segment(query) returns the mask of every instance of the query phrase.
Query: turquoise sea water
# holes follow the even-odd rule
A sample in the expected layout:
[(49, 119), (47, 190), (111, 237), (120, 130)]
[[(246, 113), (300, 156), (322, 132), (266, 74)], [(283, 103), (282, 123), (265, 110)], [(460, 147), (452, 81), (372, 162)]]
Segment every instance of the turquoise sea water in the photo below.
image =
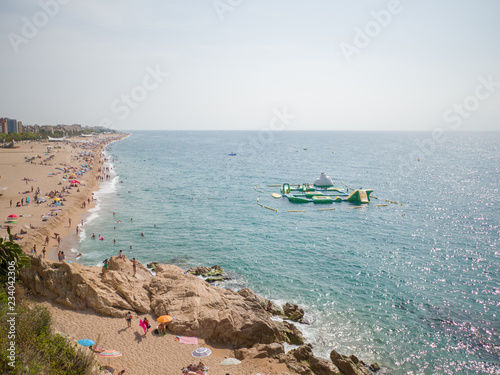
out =
[[(219, 264), (233, 279), (224, 285), (237, 289), (247, 285), (259, 294), (276, 301), (289, 301), (304, 306), (310, 325), (301, 327), (317, 354), (327, 358), (332, 349), (347, 354), (353, 353), (368, 363), (376, 361), (394, 374), (500, 374), (500, 288), (499, 203), (500, 133), (449, 133), (437, 144), (429, 133), (291, 132), (133, 132), (131, 137), (113, 144), (108, 151), (116, 177), (103, 184), (96, 196), (100, 203), (87, 220), (77, 251), (84, 252), (81, 263), (95, 265), (122, 249), (127, 256), (145, 263), (153, 260), (175, 264), (185, 269), (191, 266)], [(268, 184), (313, 182), (322, 171), (352, 187), (372, 188), (377, 199), (360, 208), (346, 202), (333, 204), (334, 211), (317, 211), (318, 204), (297, 205), (269, 196), (279, 188), (268, 188)], [(91, 233), (104, 236), (105, 241), (91, 240)], [(275, 212), (256, 205), (258, 201), (279, 211)], [(286, 212), (294, 209), (307, 210), (303, 213)], [(403, 204), (387, 203), (386, 199)]]

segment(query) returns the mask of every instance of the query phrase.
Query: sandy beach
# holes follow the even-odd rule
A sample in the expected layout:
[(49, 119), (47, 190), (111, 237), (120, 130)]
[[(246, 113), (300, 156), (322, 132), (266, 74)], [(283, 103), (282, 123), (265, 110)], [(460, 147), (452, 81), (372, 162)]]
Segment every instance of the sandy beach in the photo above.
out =
[[(148, 318), (153, 329), (157, 327), (156, 317), (148, 314), (133, 317), (131, 328), (128, 328), (125, 319), (101, 316), (90, 310), (77, 312), (55, 304), (40, 300), (41, 305), (46, 306), (52, 313), (54, 328), (60, 333), (67, 335), (72, 340), (91, 339), (104, 348), (120, 351), (123, 356), (115, 358), (98, 358), (99, 363), (110, 366), (119, 371), (125, 368), (126, 374), (145, 375), (169, 375), (182, 374), (181, 369), (191, 364), (198, 364), (200, 360), (209, 368), (208, 375), (246, 375), (267, 374), (271, 375), (294, 374), (286, 366), (268, 358), (260, 359), (244, 360), (238, 365), (221, 366), (220, 362), (226, 358), (234, 356), (230, 347), (219, 344), (207, 343), (202, 339), (198, 339), (198, 344), (182, 344), (176, 340), (176, 335), (170, 332), (163, 336), (154, 335), (152, 330), (145, 335), (143, 330), (139, 325), (139, 319)], [(198, 347), (209, 347), (213, 352), (209, 357), (199, 358), (193, 357), (191, 353)]]
[[(116, 139), (115, 135), (94, 139), (92, 143), (86, 138), (74, 138), (66, 142), (21, 142), (12, 149), (0, 149), (0, 201), (0, 215), (3, 219), (1, 233), (3, 237), (7, 236), (7, 224), (11, 229), (11, 233), (19, 236), (18, 242), (28, 254), (34, 255), (33, 250), (36, 245), (36, 256), (42, 257), (42, 250), (45, 246), (47, 260), (56, 261), (59, 250), (65, 252), (67, 261), (74, 261), (77, 254), (71, 252), (69, 246), (75, 238), (83, 216), (95, 205), (91, 194), (99, 189), (99, 176), (104, 174), (102, 149), (110, 142)], [(125, 320), (100, 315), (91, 310), (72, 310), (47, 300), (38, 299), (38, 303), (51, 310), (54, 329), (72, 340), (85, 338), (94, 340), (104, 348), (119, 350), (123, 355), (119, 358), (98, 358), (99, 363), (113, 367), (119, 371), (125, 369), (127, 374), (151, 375), (158, 374), (182, 374), (181, 369), (193, 363), (197, 364), (199, 360), (191, 355), (193, 350), (204, 345), (212, 350), (211, 355), (202, 359), (203, 363), (210, 368), (209, 375), (239, 374), (243, 375), (268, 374), (272, 375), (291, 374), (285, 364), (279, 364), (276, 360), (264, 359), (245, 360), (239, 365), (223, 366), (219, 364), (223, 359), (234, 356), (231, 346), (207, 343), (200, 338), (197, 345), (180, 344), (172, 332), (162, 337), (149, 332), (146, 336), (139, 324), (139, 319), (147, 316), (153, 327), (157, 327), (156, 316), (148, 315), (135, 316), (129, 329)], [(45, 202), (37, 203), (36, 198), (44, 197)], [(72, 179), (78, 180), (81, 184), (69, 184)], [(62, 238), (58, 243), (56, 233)], [(96, 275), (101, 271), (95, 267)], [(9, 218), (9, 214), (18, 216)], [(60, 200), (53, 199), (60, 196)]]
[[(7, 149), (0, 148), (0, 190), (1, 195), (0, 214), (2, 221), (1, 235), (5, 237), (7, 225), (11, 227), (11, 233), (20, 236), (18, 242), (28, 254), (36, 247), (37, 255), (42, 255), (42, 249), (46, 247), (46, 259), (57, 260), (58, 250), (64, 251), (66, 260), (74, 260), (77, 254), (71, 253), (70, 249), (64, 247), (64, 239), (75, 234), (82, 217), (95, 203), (92, 199), (92, 193), (98, 189), (100, 181), (96, 178), (102, 173), (102, 148), (118, 136), (108, 135), (91, 138), (78, 137), (70, 139), (66, 142), (19, 142), (15, 148)], [(38, 204), (35, 197), (41, 198), (46, 201)], [(61, 240), (59, 244), (55, 233), (59, 234)], [(69, 184), (74, 180), (81, 184)], [(18, 217), (9, 218), (10, 214)], [(85, 201), (85, 207), (81, 206)]]

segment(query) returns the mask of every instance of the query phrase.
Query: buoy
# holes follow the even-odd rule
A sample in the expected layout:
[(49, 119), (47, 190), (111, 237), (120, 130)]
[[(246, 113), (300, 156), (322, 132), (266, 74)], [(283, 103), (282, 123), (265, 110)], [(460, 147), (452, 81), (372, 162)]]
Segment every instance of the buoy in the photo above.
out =
[(263, 206), (264, 208), (275, 211), (276, 213), (277, 211), (278, 210), (267, 206)]

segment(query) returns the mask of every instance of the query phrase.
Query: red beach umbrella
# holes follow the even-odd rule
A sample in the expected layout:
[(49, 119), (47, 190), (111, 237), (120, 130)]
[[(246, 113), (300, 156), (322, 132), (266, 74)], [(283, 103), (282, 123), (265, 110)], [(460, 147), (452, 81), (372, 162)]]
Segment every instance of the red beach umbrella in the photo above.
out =
[(12, 214), (7, 217), (12, 218), (16, 218), (19, 216), (15, 214)]

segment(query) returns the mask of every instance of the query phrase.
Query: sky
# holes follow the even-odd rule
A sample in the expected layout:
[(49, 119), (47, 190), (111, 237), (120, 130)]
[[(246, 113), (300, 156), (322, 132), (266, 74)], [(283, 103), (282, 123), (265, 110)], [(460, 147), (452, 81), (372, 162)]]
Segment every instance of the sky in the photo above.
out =
[(350, 130), (429, 131), (435, 129), (455, 131), (500, 130), (500, 1), (480, 0), (389, 0), (317, 0), (313, 1), (277, 0), (2, 0), (0, 4), (0, 117), (16, 118), (26, 125), (80, 124), (86, 126), (99, 125), (118, 130), (263, 130), (271, 128), (291, 130)]

